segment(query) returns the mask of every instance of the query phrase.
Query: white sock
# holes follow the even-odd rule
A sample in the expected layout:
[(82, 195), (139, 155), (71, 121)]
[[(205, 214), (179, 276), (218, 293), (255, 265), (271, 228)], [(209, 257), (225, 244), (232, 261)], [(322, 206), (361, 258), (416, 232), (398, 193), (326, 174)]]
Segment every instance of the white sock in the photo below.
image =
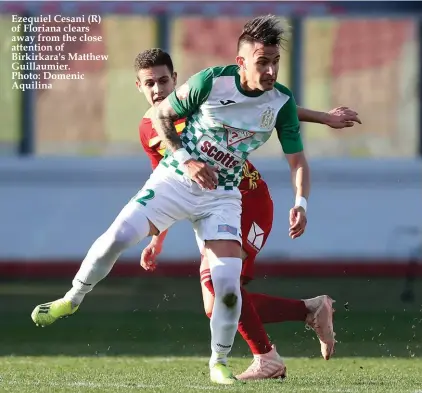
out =
[(236, 333), (241, 312), (241, 308), (242, 302), (240, 288), (240, 278), (242, 263), (241, 258), (233, 258), (227, 257), (215, 259), (217, 258), (210, 258), (210, 269), (215, 295), (215, 301), (210, 323), (211, 333), (211, 347), (212, 353), (209, 364), (211, 367), (217, 363), (225, 364), (227, 360), (227, 356), (231, 350)]
[(136, 228), (131, 224), (125, 220), (119, 219), (120, 215), (106, 232), (97, 239), (91, 247), (82, 263), (80, 268), (72, 282), (73, 287), (65, 294), (64, 298), (71, 301), (74, 306), (79, 305), (82, 301), (85, 295), (93, 289), (95, 285), (107, 276), (120, 255), (126, 249), (142, 240), (149, 234), (149, 222), (146, 216), (137, 213)]

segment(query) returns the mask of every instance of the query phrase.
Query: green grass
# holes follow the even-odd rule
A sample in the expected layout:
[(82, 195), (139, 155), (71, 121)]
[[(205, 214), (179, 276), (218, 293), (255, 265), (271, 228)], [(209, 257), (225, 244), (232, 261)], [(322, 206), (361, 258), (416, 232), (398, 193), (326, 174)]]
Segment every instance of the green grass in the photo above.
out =
[[(222, 387), (211, 384), (208, 379), (206, 358), (118, 357), (113, 356), (89, 358), (58, 357), (58, 358), (44, 357), (35, 359), (30, 357), (4, 358), (1, 364), (2, 381), (0, 385), (1, 392), (17, 392), (22, 393), (38, 391), (43, 392), (147, 392), (179, 393), (217, 390), (234, 392), (384, 392), (398, 393), (403, 392), (414, 393), (421, 389), (420, 372), (422, 365), (421, 360), (360, 358), (352, 359), (334, 359), (326, 362), (321, 359), (287, 359), (289, 377), (282, 382), (275, 380), (256, 382), (234, 387)], [(248, 360), (237, 358), (230, 361), (234, 372), (242, 371), (248, 364)]]
[[(29, 315), (35, 305), (61, 296), (68, 289), (68, 282), (36, 283), (27, 281), (0, 283), (0, 392), (121, 392), (139, 391), (150, 392), (195, 392), (203, 390), (221, 390), (245, 392), (413, 392), (422, 391), (422, 286), (420, 280), (415, 284), (415, 303), (404, 303), (399, 299), (404, 286), (402, 280), (377, 280), (355, 279), (328, 280), (316, 279), (260, 279), (250, 285), (250, 290), (301, 298), (327, 293), (336, 299), (335, 328), (338, 340), (336, 356), (327, 362), (320, 357), (319, 344), (313, 332), (305, 329), (303, 323), (296, 322), (268, 325), (267, 331), (281, 354), (287, 358), (288, 378), (284, 382), (268, 381), (227, 388), (211, 385), (208, 379), (207, 360), (209, 353), (209, 320), (203, 315), (198, 278), (175, 279), (150, 277), (146, 278), (110, 279), (99, 285), (89, 296), (75, 315), (43, 329), (34, 327)], [(248, 366), (251, 359), (247, 345), (237, 336), (230, 363), (236, 373)], [(343, 305), (348, 302), (348, 311)]]

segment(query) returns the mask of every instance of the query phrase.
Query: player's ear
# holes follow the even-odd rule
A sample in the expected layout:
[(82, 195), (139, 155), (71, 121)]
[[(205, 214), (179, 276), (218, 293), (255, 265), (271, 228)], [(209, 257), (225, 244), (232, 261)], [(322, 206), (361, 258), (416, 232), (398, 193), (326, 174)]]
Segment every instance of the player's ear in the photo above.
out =
[(177, 84), (177, 76), (178, 78), (177, 72), (173, 72), (172, 78), (174, 82), (175, 87)]
[(236, 59), (236, 63), (241, 69), (245, 69), (245, 64), (246, 66), (245, 59), (245, 58), (241, 56), (237, 56)]
[(139, 80), (140, 79), (137, 79), (135, 85), (136, 83), (136, 88), (137, 88), (139, 92), (143, 93), (141, 86), (141, 84)]

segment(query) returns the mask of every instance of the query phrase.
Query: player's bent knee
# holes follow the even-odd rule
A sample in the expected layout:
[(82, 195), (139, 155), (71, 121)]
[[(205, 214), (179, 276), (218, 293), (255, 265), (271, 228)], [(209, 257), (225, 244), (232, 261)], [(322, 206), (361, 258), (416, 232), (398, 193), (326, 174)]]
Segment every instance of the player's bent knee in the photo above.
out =
[(103, 236), (111, 244), (108, 246), (116, 251), (125, 249), (135, 244), (140, 241), (140, 237), (136, 229), (126, 222), (124, 221), (116, 225), (112, 225), (106, 232)]
[(238, 302), (238, 299), (240, 295), (240, 278), (232, 277), (233, 278), (223, 277), (217, 277), (213, 279), (215, 294), (215, 300), (224, 303), (227, 307), (231, 308), (235, 307)]
[(148, 212), (141, 206), (136, 202), (132, 201), (125, 206), (120, 213), (111, 227), (116, 227), (118, 228), (123, 225), (128, 225), (134, 229), (137, 233), (138, 242), (144, 239), (145, 237), (153, 235), (158, 235), (159, 231), (156, 226), (152, 223), (148, 217)]
[(150, 230), (150, 226), (149, 221), (145, 215), (137, 215), (138, 220), (134, 226), (133, 220), (122, 219), (117, 219), (109, 228), (103, 236), (107, 238), (113, 248), (120, 249), (124, 250), (125, 249), (136, 244), (145, 238), (148, 234)]
[(215, 301), (224, 303), (228, 308), (234, 308), (238, 304), (241, 297), (240, 290), (240, 279), (242, 264), (241, 258), (222, 257), (224, 258), (210, 258), (209, 260), (211, 276), (215, 295)]
[(222, 300), (225, 305), (229, 308), (231, 308), (235, 307), (236, 303), (238, 302), (238, 298), (237, 294), (233, 292), (230, 292), (225, 295), (224, 296)]

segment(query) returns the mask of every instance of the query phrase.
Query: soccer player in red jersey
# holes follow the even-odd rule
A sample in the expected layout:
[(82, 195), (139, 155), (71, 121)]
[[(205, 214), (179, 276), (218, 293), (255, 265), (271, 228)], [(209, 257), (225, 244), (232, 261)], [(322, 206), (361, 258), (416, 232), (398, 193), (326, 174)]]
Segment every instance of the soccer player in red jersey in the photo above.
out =
[[(314, 329), (320, 341), (322, 356), (328, 360), (334, 352), (335, 341), (332, 318), (333, 311), (331, 298), (325, 295), (303, 300), (290, 299), (249, 292), (244, 287), (254, 276), (254, 264), (256, 256), (264, 246), (272, 227), (273, 217), (273, 203), (267, 185), (251, 162), (246, 161), (243, 167), (243, 176), (239, 187), (242, 197), (242, 215), (241, 219), (243, 262), (242, 277), (242, 311), (238, 327), (239, 332), (248, 344), (254, 356), (254, 361), (248, 369), (236, 377), (243, 380), (285, 377), (286, 368), (274, 345), (270, 343), (263, 324), (290, 321), (302, 321)], [(154, 106), (159, 104), (175, 89), (177, 78), (170, 55), (159, 49), (151, 49), (140, 53), (135, 60), (136, 86), (144, 94), (151, 107), (140, 122), (139, 135), (141, 143), (152, 164), (152, 169), (156, 168), (166, 151), (166, 147), (153, 127), (152, 121)], [(323, 124), (337, 129), (354, 126), (354, 122), (360, 123), (357, 113), (346, 107), (337, 108), (327, 113), (318, 112), (298, 107), (299, 120)], [(214, 294), (208, 262), (203, 256), (200, 271), (201, 283), (205, 312), (209, 318), (213, 312)], [(155, 258), (160, 254), (166, 232), (153, 237), (150, 243), (143, 251), (140, 264), (147, 270), (154, 271), (156, 266)], [(294, 225), (295, 217), (291, 217), (290, 237), (294, 239), (302, 235), (304, 230), (296, 231)], [(174, 123), (179, 134), (184, 128), (184, 119), (180, 119)]]

